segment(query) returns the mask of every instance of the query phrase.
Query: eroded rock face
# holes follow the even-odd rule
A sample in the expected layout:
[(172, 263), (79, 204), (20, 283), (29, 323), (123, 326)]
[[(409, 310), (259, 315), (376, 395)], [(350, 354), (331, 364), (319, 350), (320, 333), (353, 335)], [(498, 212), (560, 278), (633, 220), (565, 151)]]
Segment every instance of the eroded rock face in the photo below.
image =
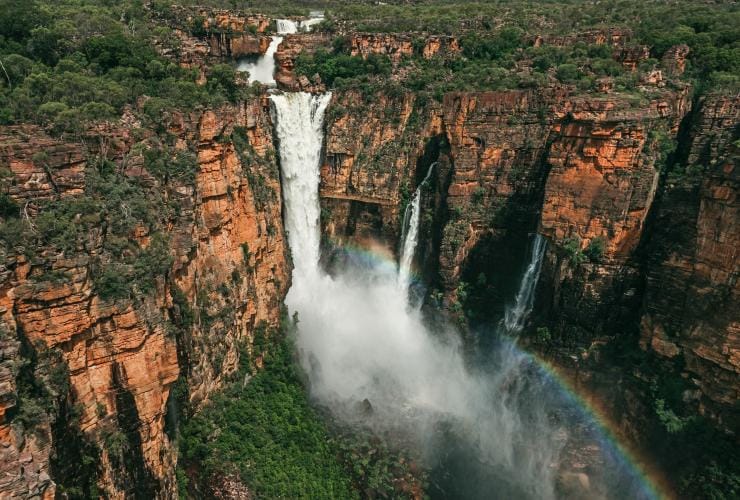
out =
[(376, 238), (388, 245), (397, 238), (402, 192), (412, 193), (418, 182), (417, 159), (423, 155), (427, 139), (442, 134), (441, 119), (438, 107), (418, 104), (414, 95), (407, 93), (393, 98), (382, 93), (368, 103), (359, 92), (336, 93), (328, 112), (325, 160), (322, 165), (320, 192), (324, 214), (324, 230), (333, 240), (356, 242)]
[(59, 196), (64, 197), (82, 194), (84, 187), (84, 173), (86, 162), (77, 144), (66, 143), (48, 136), (36, 126), (14, 126), (0, 128), (0, 166), (3, 170), (1, 175), (12, 178), (12, 182), (6, 182), (8, 195), (22, 205), (31, 200), (48, 200)]
[(416, 53), (427, 59), (437, 55), (445, 55), (458, 53), (460, 49), (457, 39), (451, 36), (426, 36), (415, 40), (411, 35), (396, 34), (355, 33), (350, 36), (351, 55), (359, 55), (366, 59), (370, 54), (388, 55), (393, 62), (398, 62), (404, 56), (412, 56)]
[(324, 88), (320, 81), (316, 82), (301, 81), (294, 72), (295, 59), (302, 53), (311, 54), (320, 48), (327, 50), (331, 48), (331, 39), (328, 35), (321, 33), (303, 33), (285, 35), (275, 54), (276, 66), (275, 79), (279, 88), (288, 91), (299, 91), (322, 92)]
[[(180, 237), (184, 241), (194, 238), (196, 246), (183, 249), (174, 267), (175, 281), (189, 299), (194, 302), (198, 293), (206, 289), (210, 298), (207, 314), (219, 318), (207, 329), (196, 329), (189, 359), (191, 400), (195, 403), (205, 400), (238, 365), (238, 342), (248, 339), (260, 323), (273, 327), (279, 324), (281, 299), (289, 286), (289, 270), (286, 259), (286, 244), (282, 227), (280, 185), (266, 100), (257, 100), (225, 112), (205, 111), (198, 124), (198, 160), (200, 167), (196, 180), (195, 225), (186, 229)], [(225, 299), (217, 290), (224, 283), (232, 282), (231, 295)], [(239, 134), (241, 140), (225, 142), (219, 139)], [(220, 365), (213, 360), (222, 358)]]
[(733, 142), (737, 137), (737, 124), (740, 119), (740, 99), (720, 95), (711, 95), (700, 101), (690, 134), (690, 143), (685, 161), (687, 168), (677, 165), (673, 174), (669, 173), (665, 193), (657, 209), (654, 235), (649, 247), (651, 251), (647, 266), (647, 284), (641, 321), (641, 346), (668, 360), (685, 362), (684, 371), (695, 387), (701, 391), (699, 410), (717, 418), (730, 430), (738, 424), (731, 409), (740, 398), (740, 325), (737, 315), (740, 304), (740, 289), (737, 281), (740, 238), (738, 195), (739, 172), (737, 147)]
[[(56, 400), (68, 400), (77, 415), (75, 427), (99, 449), (98, 488), (112, 498), (123, 498), (133, 485), (142, 496), (170, 498), (176, 495), (174, 475), (176, 452), (165, 431), (170, 389), (180, 375), (186, 382), (193, 406), (207, 399), (237, 367), (240, 345), (248, 348), (255, 328), (278, 325), (282, 298), (290, 282), (280, 211), (280, 188), (266, 100), (259, 99), (202, 113), (169, 116), (167, 127), (176, 139), (176, 148), (197, 150), (197, 169), (194, 185), (173, 186), (173, 195), (181, 196), (182, 213), (175, 226), (168, 228), (174, 262), (169, 275), (156, 278), (154, 291), (135, 300), (105, 300), (99, 296), (93, 282), (107, 233), (95, 227), (77, 251), (66, 254), (38, 249), (41, 257), (30, 261), (21, 254), (3, 256), (0, 285), (0, 352), (0, 441), (8, 479), (0, 482), (0, 496), (54, 496), (55, 486), (50, 469), (50, 458), (57, 446), (72, 444), (55, 442), (50, 430), (58, 411), (48, 407), (32, 429), (17, 421), (19, 344), (23, 343), (42, 357), (49, 353), (58, 353), (57, 366), (68, 374), (68, 394), (54, 392)], [(81, 146), (62, 143), (46, 136), (38, 129), (5, 128), (0, 135), (0, 154), (13, 176), (2, 180), (14, 200), (32, 205), (45, 200), (79, 195), (84, 187), (87, 152)], [(126, 173), (156, 184), (132, 148), (149, 142), (153, 135), (144, 133), (144, 142), (137, 145), (128, 128), (139, 124), (123, 120), (120, 127), (94, 132), (110, 146), (109, 157), (121, 165), (125, 157)], [(197, 301), (210, 320), (191, 324), (185, 337), (177, 339), (170, 325), (182, 304), (174, 300), (175, 289), (192, 308)], [(130, 239), (145, 248), (151, 243), (148, 227), (137, 224)], [(114, 435), (123, 435), (128, 443), (123, 456), (108, 444)], [(64, 280), (45, 279), (38, 266), (62, 276)], [(50, 372), (37, 367), (37, 378), (45, 380)]]
[[(174, 22), (170, 19), (161, 21), (171, 25), (172, 31), (170, 35), (155, 40), (155, 45), (159, 53), (174, 60), (182, 67), (196, 69), (200, 72), (199, 83), (205, 84), (208, 66), (221, 62), (227, 62), (250, 56), (258, 56), (265, 53), (270, 43), (271, 37), (264, 34), (273, 21), (264, 15), (245, 14), (231, 11), (202, 9), (194, 10), (184, 7), (172, 6)], [(193, 31), (197, 24), (198, 33)]]
[(544, 44), (557, 46), (561, 47), (574, 45), (579, 42), (589, 44), (601, 45), (606, 44), (615, 48), (625, 47), (632, 37), (632, 33), (630, 30), (621, 28), (607, 28), (603, 29), (588, 30), (584, 32), (562, 35), (552, 35), (536, 36), (533, 41), (534, 46), (538, 47)]

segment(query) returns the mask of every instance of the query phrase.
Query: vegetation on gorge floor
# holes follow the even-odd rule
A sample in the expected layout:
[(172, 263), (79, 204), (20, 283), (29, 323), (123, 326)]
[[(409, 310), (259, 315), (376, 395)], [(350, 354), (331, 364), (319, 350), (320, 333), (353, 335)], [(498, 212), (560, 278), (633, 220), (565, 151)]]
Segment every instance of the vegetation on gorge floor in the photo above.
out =
[[(227, 387), (215, 395), (209, 403), (181, 425), (179, 441), (181, 456), (178, 474), (181, 497), (191, 497), (209, 488), (208, 481), (236, 475), (256, 497), (272, 498), (357, 498), (369, 495), (394, 496), (404, 495), (405, 477), (409, 476), (409, 461), (384, 446), (380, 440), (364, 434), (331, 430), (324, 417), (310, 405), (300, 375), (300, 370), (294, 363), (292, 346), (286, 332), (271, 331), (254, 343), (252, 358), (262, 357), (264, 369), (256, 371), (245, 348), (241, 352), (240, 369), (233, 375)], [(190, 477), (185, 471), (197, 471), (197, 477)]]

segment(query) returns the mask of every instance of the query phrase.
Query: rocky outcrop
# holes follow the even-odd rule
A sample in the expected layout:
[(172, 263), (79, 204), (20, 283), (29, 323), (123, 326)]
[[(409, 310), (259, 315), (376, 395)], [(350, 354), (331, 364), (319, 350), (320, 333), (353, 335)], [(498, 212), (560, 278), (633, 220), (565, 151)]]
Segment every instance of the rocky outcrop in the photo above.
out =
[(609, 28), (605, 29), (598, 29), (564, 35), (540, 35), (533, 38), (533, 46), (538, 47), (544, 44), (560, 47), (571, 46), (579, 42), (588, 44), (601, 45), (605, 44), (617, 48), (626, 46), (632, 38), (632, 33), (630, 30), (621, 28)]
[(325, 158), (321, 170), (320, 194), (324, 211), (324, 230), (330, 237), (339, 241), (360, 241), (370, 239), (378, 239), (388, 245), (397, 238), (403, 193), (414, 192), (419, 176), (417, 160), (423, 156), (425, 145), (429, 138), (442, 134), (441, 121), (438, 108), (427, 103), (420, 104), (412, 93), (393, 97), (381, 93), (371, 102), (367, 102), (360, 92), (336, 93), (328, 112), (326, 148)]
[(424, 36), (416, 38), (410, 35), (396, 34), (361, 33), (352, 33), (350, 42), (351, 56), (359, 55), (366, 59), (370, 54), (388, 55), (393, 62), (399, 62), (401, 58), (416, 55), (429, 59), (437, 55), (442, 56), (451, 55), (460, 52), (460, 48), (457, 39), (451, 36)]
[(220, 10), (211, 11), (202, 9), (194, 12), (184, 7), (172, 6), (172, 18), (165, 21), (172, 27), (171, 31), (160, 35), (153, 41), (160, 54), (173, 60), (183, 67), (199, 70), (199, 83), (205, 83), (208, 66), (213, 64), (231, 61), (245, 57), (255, 57), (265, 53), (272, 38), (263, 34), (272, 25), (272, 19), (262, 15), (249, 15)]
[(246, 14), (229, 10), (206, 10), (202, 9), (197, 13), (203, 20), (203, 27), (208, 30), (216, 30), (233, 33), (255, 32), (262, 33), (268, 30), (273, 20), (266, 16), (261, 14)]
[[(282, 228), (280, 184), (266, 101), (257, 100), (235, 109), (204, 112), (199, 121), (197, 134), (199, 171), (196, 178), (195, 218), (193, 226), (181, 230), (177, 238), (187, 242), (195, 240), (195, 247), (183, 247), (174, 266), (175, 281), (191, 303), (206, 295), (206, 301), (198, 305), (209, 318), (193, 331), (192, 345), (188, 349), (188, 378), (191, 401), (197, 404), (206, 399), (238, 365), (240, 343), (247, 342), (260, 323), (276, 328), (280, 318), (281, 300), (289, 285), (289, 270), (286, 258), (286, 245)], [(228, 294), (223, 294), (223, 286), (228, 283)], [(235, 136), (233, 140), (224, 142), (222, 138)]]
[(640, 62), (644, 61), (650, 58), (650, 48), (645, 45), (637, 45), (633, 46), (621, 47), (615, 50), (613, 54), (613, 58), (620, 63), (627, 69), (633, 72), (637, 71), (637, 68)]
[(554, 88), (541, 93), (528, 91), (514, 91), (447, 94), (444, 101), (444, 119), (453, 167), (446, 199), (449, 217), (441, 243), (439, 263), (441, 286), (449, 303), (456, 302), (456, 290), (460, 282), (464, 264), (483, 236), (499, 241), (511, 238), (511, 228), (532, 226), (529, 214), (537, 211), (537, 191), (541, 189), (543, 170), (542, 161), (553, 116), (551, 104), (568, 98), (568, 89)]
[(84, 187), (84, 174), (86, 163), (78, 144), (67, 143), (49, 137), (37, 127), (31, 126), (4, 127), (0, 132), (0, 176), (4, 177), (5, 193), (22, 205), (28, 202), (82, 194)]
[(279, 88), (288, 91), (296, 91), (300, 90), (309, 91), (319, 91), (323, 90), (320, 81), (314, 81), (313, 84), (306, 79), (299, 79), (294, 71), (295, 61), (300, 54), (305, 51), (306, 54), (311, 54), (320, 48), (328, 50), (331, 46), (331, 39), (328, 35), (321, 33), (302, 33), (300, 34), (292, 34), (286, 35), (278, 47), (275, 54), (276, 66), (275, 79)]
[(685, 70), (686, 60), (690, 51), (689, 47), (684, 44), (671, 47), (663, 56), (661, 63), (668, 75), (676, 77), (681, 76)]
[[(93, 132), (102, 148), (93, 151), (49, 138), (38, 129), (5, 128), (0, 135), (3, 164), (10, 173), (1, 181), (13, 200), (31, 206), (52, 199), (81, 196), (86, 183), (85, 166), (89, 157), (104, 153), (127, 174), (177, 200), (180, 214), (167, 227), (156, 229), (168, 236), (173, 264), (169, 272), (154, 279), (154, 288), (135, 299), (103, 299), (95, 283), (105, 265), (113, 265), (107, 247), (109, 220), (91, 230), (72, 252), (39, 248), (31, 261), (21, 253), (3, 255), (0, 285), (0, 320), (3, 330), (0, 364), (0, 436), (7, 476), (0, 484), (0, 496), (54, 496), (55, 484), (49, 461), (72, 442), (56, 440), (50, 429), (67, 414), (58, 407), (41, 409), (32, 427), (27, 416), (32, 400), (18, 403), (21, 389), (16, 386), (19, 343), (29, 346), (36, 358), (59, 355), (54, 368), (37, 368), (37, 380), (50, 380), (47, 392), (60, 405), (74, 408), (74, 426), (97, 450), (97, 487), (110, 497), (121, 498), (129, 494), (168, 498), (175, 495), (174, 467), (177, 455), (165, 430), (167, 415), (174, 403), (169, 394), (174, 382), (181, 376), (192, 406), (197, 407), (236, 369), (241, 351), (249, 351), (255, 329), (278, 324), (282, 299), (290, 280), (281, 221), (280, 189), (267, 102), (258, 98), (247, 103), (189, 115), (173, 114), (164, 122), (180, 151), (197, 150), (196, 176), (192, 185), (178, 181), (165, 186), (147, 171), (141, 153), (159, 140), (136, 120), (124, 120), (118, 125)], [(151, 245), (153, 226), (138, 222), (129, 238), (142, 249)], [(128, 128), (138, 128), (136, 140)], [(68, 375), (51, 376), (57, 370)]]

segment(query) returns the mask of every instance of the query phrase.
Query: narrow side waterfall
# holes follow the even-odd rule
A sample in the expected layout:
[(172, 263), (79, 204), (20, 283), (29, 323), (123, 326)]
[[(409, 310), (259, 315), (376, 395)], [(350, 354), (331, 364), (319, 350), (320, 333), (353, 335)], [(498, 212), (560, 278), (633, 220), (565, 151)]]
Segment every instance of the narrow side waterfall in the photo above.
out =
[(268, 85), (275, 85), (274, 75), (275, 71), (275, 60), (274, 56), (277, 50), (278, 46), (284, 38), (280, 36), (273, 36), (266, 52), (255, 60), (243, 60), (238, 63), (236, 71), (249, 72), (249, 83), (259, 82)]
[[(624, 475), (606, 459), (584, 470), (580, 456), (569, 447), (593, 431), (558, 389), (557, 384), (543, 374), (532, 357), (518, 349), (514, 343), (501, 336), (487, 358), (475, 367), (467, 364), (459, 334), (450, 325), (438, 324), (431, 333), (418, 309), (408, 307), (408, 292), (399, 286), (396, 265), (357, 265), (350, 260), (330, 276), (320, 268), (319, 182), (324, 115), (331, 96), (295, 93), (271, 95), (281, 168), (285, 226), (294, 264), (292, 285), (285, 302), (291, 313), (298, 313), (296, 348), (312, 400), (331, 414), (331, 418), (359, 432), (371, 432), (414, 452), (430, 475), (429, 495), (433, 498), (507, 498), (547, 500), (557, 498), (560, 477), (587, 477), (576, 484), (588, 489), (569, 498), (646, 498), (629, 492), (611, 495), (603, 475), (613, 474), (617, 485), (625, 485)], [(602, 457), (597, 438), (585, 441), (598, 457)], [(534, 262), (540, 261), (544, 243), (537, 243)], [(536, 281), (537, 263), (527, 281)], [(409, 229), (405, 242), (416, 240)]]
[(429, 168), (426, 175), (417, 188), (411, 200), (405, 209), (404, 216), (401, 239), (401, 249), (399, 261), (399, 268), (398, 285), (404, 290), (408, 291), (410, 283), (411, 269), (415, 252), (418, 242), (418, 234), (420, 218), (421, 196), (423, 188), (427, 182), (436, 164), (434, 162)]
[(513, 305), (505, 309), (504, 326), (508, 334), (519, 334), (524, 327), (525, 322), (532, 310), (535, 296), (535, 291), (542, 265), (543, 258), (546, 246), (546, 240), (541, 234), (536, 234), (534, 240), (530, 261), (523, 275), (521, 283)]

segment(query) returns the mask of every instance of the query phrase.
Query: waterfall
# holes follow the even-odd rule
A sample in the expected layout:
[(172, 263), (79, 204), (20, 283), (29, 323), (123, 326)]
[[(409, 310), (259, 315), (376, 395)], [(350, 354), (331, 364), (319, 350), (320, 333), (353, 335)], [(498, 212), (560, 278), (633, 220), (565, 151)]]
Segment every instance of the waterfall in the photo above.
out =
[(313, 25), (320, 23), (324, 20), (324, 11), (311, 11), (309, 18), (301, 21), (296, 21), (288, 19), (276, 19), (277, 33), (280, 34), (293, 34), (299, 32), (310, 32)]
[(331, 98), (331, 94), (313, 95), (308, 92), (277, 94), (271, 96), (279, 145), (280, 160), (282, 171), (282, 183), (285, 206), (285, 225), (296, 271), (307, 273), (315, 270), (318, 266), (320, 241), (319, 165), (323, 140), (323, 124), (324, 114)]
[(237, 71), (249, 72), (249, 83), (259, 82), (268, 85), (274, 85), (275, 60), (274, 56), (278, 46), (284, 38), (280, 36), (273, 36), (266, 52), (255, 60), (243, 60), (238, 63), (237, 67)]
[(429, 168), (426, 175), (417, 188), (411, 200), (405, 209), (401, 237), (398, 283), (402, 289), (408, 291), (410, 283), (411, 268), (418, 240), (418, 233), (420, 217), (421, 197), (422, 190), (429, 178), (436, 164), (434, 162)]
[[(450, 325), (438, 324), (432, 334), (419, 310), (408, 306), (408, 291), (398, 286), (397, 268), (380, 265), (355, 265), (349, 261), (329, 275), (319, 267), (320, 229), (319, 183), (324, 114), (331, 98), (329, 94), (288, 93), (271, 96), (282, 178), (284, 221), (294, 265), (292, 282), (285, 305), (300, 318), (294, 343), (313, 400), (331, 412), (331, 417), (357, 429), (365, 429), (402, 443), (420, 457), (425, 467), (438, 472), (431, 483), (444, 498), (453, 493), (462, 498), (508, 498), (549, 500), (556, 498), (556, 478), (561, 472), (561, 452), (577, 429), (588, 429), (567, 405), (552, 380), (542, 375), (531, 357), (517, 349), (515, 344), (503, 336), (482, 366), (468, 367), (459, 335)], [(538, 236), (517, 303), (529, 310), (545, 243)], [(418, 196), (408, 214), (409, 228), (404, 240), (404, 253), (412, 255), (419, 207)], [(602, 491), (587, 491), (583, 498), (621, 498), (603, 495)], [(589, 477), (596, 478), (597, 468), (588, 468)], [(643, 498), (625, 493), (622, 498)]]
[(523, 275), (521, 283), (513, 306), (506, 308), (504, 320), (504, 325), (507, 332), (511, 334), (518, 334), (523, 329), (525, 322), (532, 310), (535, 294), (535, 290), (539, 277), (546, 244), (546, 239), (540, 234), (536, 233), (529, 263)]
[(276, 19), (277, 31), (278, 34), (292, 34), (298, 32), (298, 26), (296, 22), (292, 20), (286, 19)]

